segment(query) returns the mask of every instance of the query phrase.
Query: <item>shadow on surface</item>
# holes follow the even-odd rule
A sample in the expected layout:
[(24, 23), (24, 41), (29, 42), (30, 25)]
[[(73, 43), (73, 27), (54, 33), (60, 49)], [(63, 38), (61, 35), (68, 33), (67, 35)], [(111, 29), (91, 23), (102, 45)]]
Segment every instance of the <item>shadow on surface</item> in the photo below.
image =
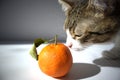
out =
[(99, 58), (100, 59), (95, 59), (93, 62), (98, 65), (103, 66), (118, 67), (120, 67), (120, 59), (112, 60), (111, 59)]
[(61, 78), (61, 80), (74, 80), (86, 78), (93, 76), (99, 73), (100, 71), (100, 67), (97, 66), (92, 64), (82, 63), (74, 63), (69, 73), (68, 72), (68, 76), (67, 74), (66, 76)]

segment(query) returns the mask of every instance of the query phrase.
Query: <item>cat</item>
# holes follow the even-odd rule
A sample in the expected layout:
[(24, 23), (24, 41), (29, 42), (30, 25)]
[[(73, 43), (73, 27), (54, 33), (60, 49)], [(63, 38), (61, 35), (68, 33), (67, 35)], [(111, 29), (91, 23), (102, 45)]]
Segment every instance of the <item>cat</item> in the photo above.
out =
[(113, 59), (120, 59), (120, 7), (120, 0), (58, 0), (58, 1), (62, 6), (63, 10), (65, 13), (66, 18), (64, 24), (64, 28), (66, 32), (67, 35), (66, 44), (68, 44), (69, 47), (76, 50), (80, 50), (84, 49), (88, 46), (93, 45), (91, 44), (101, 43), (109, 41), (114, 41), (115, 44), (113, 48), (109, 51), (103, 51), (103, 56), (104, 58)]

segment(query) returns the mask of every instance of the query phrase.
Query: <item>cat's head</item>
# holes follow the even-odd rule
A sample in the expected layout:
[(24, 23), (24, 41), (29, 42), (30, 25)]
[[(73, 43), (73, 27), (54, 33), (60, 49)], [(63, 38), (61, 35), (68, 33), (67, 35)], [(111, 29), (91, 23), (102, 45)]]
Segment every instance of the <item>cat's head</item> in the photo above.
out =
[(113, 12), (114, 12), (115, 8), (115, 4), (114, 0), (59, 0), (60, 5), (61, 4), (66, 16), (66, 17), (64, 25), (64, 29), (66, 30), (67, 36), (67, 41), (66, 41), (69, 45), (69, 46), (73, 47), (82, 48), (84, 44), (85, 45), (91, 43), (98, 43), (103, 42), (109, 40), (114, 32), (116, 32), (116, 28), (118, 24)]

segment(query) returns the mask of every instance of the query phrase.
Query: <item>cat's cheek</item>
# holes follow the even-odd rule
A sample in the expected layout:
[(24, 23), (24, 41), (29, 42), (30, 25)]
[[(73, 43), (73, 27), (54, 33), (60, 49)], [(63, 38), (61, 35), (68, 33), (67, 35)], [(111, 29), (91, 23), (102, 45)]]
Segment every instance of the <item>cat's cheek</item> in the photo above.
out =
[(83, 48), (81, 44), (79, 42), (75, 41), (76, 42), (72, 42), (73, 44), (71, 48), (72, 49), (78, 51), (83, 50)]
[(73, 46), (72, 39), (68, 36), (67, 35), (66, 41), (66, 45), (70, 48)]
[(76, 51), (81, 50), (83, 49), (83, 48), (81, 44), (80, 45), (80, 41), (75, 40), (68, 36), (66, 40), (66, 45), (70, 48), (74, 50), (78, 50)]
[(73, 40), (71, 35), (70, 34), (69, 29), (66, 29), (67, 38), (66, 39), (66, 45), (71, 48), (73, 44), (72, 42)]
[(66, 32), (67, 36), (66, 41), (66, 45), (70, 48), (74, 50), (82, 50), (83, 48), (79, 40), (77, 40), (73, 39), (69, 31), (69, 29), (67, 29)]

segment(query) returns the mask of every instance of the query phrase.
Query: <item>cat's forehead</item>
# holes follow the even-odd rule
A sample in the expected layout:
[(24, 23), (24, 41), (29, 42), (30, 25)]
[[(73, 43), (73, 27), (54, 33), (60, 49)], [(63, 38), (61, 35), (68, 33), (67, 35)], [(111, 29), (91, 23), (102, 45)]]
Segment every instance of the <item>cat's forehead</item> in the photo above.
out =
[[(82, 1), (77, 3), (77, 1), (74, 5), (76, 6), (72, 7), (72, 9), (67, 13), (66, 17), (65, 24), (65, 29), (68, 28), (77, 26), (77, 23), (86, 17), (85, 16), (84, 10), (87, 6), (87, 3), (85, 1), (81, 0)], [(89, 0), (85, 0), (87, 1)]]
[(76, 12), (81, 10), (88, 5), (88, 0), (78, 0), (80, 1), (76, 1), (72, 7), (73, 8), (69, 11), (71, 12), (74, 11), (72, 12)]

